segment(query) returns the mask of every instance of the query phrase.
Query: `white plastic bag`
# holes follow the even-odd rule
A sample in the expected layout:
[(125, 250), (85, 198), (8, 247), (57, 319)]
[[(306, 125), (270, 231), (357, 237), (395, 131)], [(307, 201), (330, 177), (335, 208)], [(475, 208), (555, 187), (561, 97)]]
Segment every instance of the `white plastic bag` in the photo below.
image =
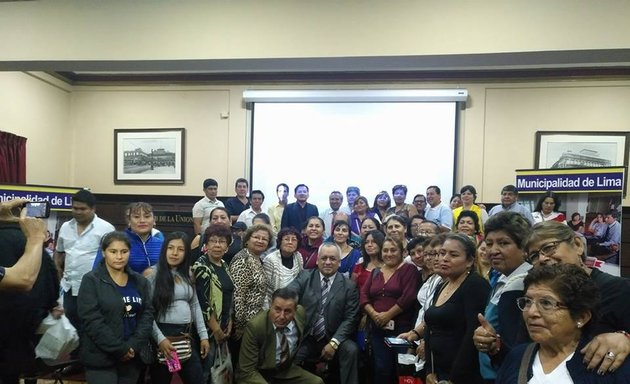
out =
[(230, 353), (226, 342), (222, 342), (217, 348), (214, 363), (211, 369), (211, 373), (212, 383), (217, 384), (230, 384), (234, 383), (233, 370)]
[[(48, 326), (35, 349), (36, 357), (49, 360), (57, 360), (68, 354), (78, 347), (79, 343), (79, 337), (76, 330), (64, 314), (58, 319), (53, 319), (50, 314), (42, 323), (42, 326)], [(50, 325), (53, 321), (55, 323)]]

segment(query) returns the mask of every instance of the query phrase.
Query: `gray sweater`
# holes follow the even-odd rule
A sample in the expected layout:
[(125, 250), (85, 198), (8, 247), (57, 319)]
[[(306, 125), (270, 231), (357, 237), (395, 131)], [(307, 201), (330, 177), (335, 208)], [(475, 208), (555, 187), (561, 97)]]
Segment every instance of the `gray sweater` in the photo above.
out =
[[(157, 323), (180, 324), (190, 324), (193, 320), (201, 340), (208, 339), (208, 335), (195, 289), (186, 283), (175, 269), (171, 269), (174, 279), (181, 281), (174, 285), (174, 292), (173, 301), (165, 313), (162, 314), (154, 320), (152, 334), (153, 338), (158, 344), (166, 338), (157, 325)], [(151, 286), (152, 293), (155, 285), (155, 270), (149, 278)], [(179, 275), (180, 279), (176, 279)]]

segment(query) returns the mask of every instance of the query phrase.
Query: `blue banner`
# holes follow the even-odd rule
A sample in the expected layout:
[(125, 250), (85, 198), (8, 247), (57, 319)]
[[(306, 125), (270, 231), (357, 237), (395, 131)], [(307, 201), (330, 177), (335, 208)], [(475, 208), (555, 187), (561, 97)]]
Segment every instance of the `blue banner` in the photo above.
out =
[(516, 182), (516, 186), (520, 193), (539, 193), (551, 190), (555, 192), (580, 193), (587, 192), (623, 192), (624, 172), (625, 168), (586, 168), (584, 169), (561, 169), (539, 170), (517, 170)]
[(0, 184), (0, 202), (8, 201), (19, 198), (26, 198), (33, 202), (42, 201), (48, 201), (50, 204), (51, 210), (62, 211), (69, 211), (72, 207), (72, 197), (80, 188), (69, 188), (49, 186), (27, 185), (12, 185)]

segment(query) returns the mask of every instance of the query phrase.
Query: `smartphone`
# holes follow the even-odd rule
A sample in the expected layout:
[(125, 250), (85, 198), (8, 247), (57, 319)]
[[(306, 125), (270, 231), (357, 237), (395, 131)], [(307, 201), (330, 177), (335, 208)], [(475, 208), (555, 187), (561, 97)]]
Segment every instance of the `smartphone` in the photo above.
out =
[(39, 202), (26, 202), (25, 206), (27, 210), (27, 216), (37, 218), (48, 218), (50, 215), (50, 206), (49, 202), (45, 201), (41, 201)]
[(169, 372), (173, 373), (177, 372), (181, 370), (181, 364), (176, 351), (171, 351), (171, 358), (166, 360), (166, 362)]

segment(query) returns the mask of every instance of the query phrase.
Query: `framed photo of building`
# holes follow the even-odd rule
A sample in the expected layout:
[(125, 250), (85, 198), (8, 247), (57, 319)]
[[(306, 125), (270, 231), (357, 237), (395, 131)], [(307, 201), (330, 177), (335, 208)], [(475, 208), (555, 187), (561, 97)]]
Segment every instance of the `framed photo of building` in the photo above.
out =
[(164, 129), (114, 129), (114, 184), (184, 184), (185, 146), (185, 128), (166, 128)]
[(630, 149), (630, 132), (584, 132), (562, 131), (536, 131), (535, 169), (578, 168), (628, 166), (628, 153)]

